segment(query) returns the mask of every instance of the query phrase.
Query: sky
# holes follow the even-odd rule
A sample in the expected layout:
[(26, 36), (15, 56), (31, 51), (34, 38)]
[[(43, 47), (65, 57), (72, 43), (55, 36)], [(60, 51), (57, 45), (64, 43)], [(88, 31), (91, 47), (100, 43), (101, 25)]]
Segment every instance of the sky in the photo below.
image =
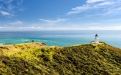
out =
[(121, 30), (121, 0), (0, 0), (0, 30)]

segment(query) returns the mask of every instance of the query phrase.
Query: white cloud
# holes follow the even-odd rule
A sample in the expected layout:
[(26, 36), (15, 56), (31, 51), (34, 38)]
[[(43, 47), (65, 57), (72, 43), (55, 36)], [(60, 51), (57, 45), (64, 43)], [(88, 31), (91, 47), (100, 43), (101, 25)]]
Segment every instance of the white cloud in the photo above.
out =
[[(74, 8), (72, 8), (72, 10), (67, 13), (67, 15), (79, 13), (86, 11), (88, 11), (92, 10), (94, 12), (95, 10), (99, 10), (102, 11), (97, 13), (103, 13), (101, 12), (106, 13), (108, 12), (113, 13), (117, 11), (118, 13), (119, 11), (117, 10), (120, 10), (121, 6), (121, 1), (119, 0), (87, 0), (86, 4), (82, 5), (83, 6), (78, 6)], [(116, 11), (112, 11), (113, 10), (114, 10)]]
[[(0, 4), (0, 11), (1, 11), (1, 13), (3, 16), (14, 16), (14, 13), (16, 13), (16, 11), (20, 10), (24, 8), (21, 8), (20, 4), (22, 4), (23, 0), (17, 0), (16, 2), (15, 0), (0, 0), (0, 3), (2, 3), (2, 4)], [(14, 1), (14, 3), (13, 2)], [(19, 2), (18, 2), (19, 1)]]
[(22, 25), (24, 23), (21, 21), (14, 21), (16, 22), (12, 22), (9, 24), (14, 25)]
[(104, 21), (112, 22), (116, 21), (121, 22), (121, 18), (116, 18), (118, 19), (110, 19)]
[(10, 3), (14, 0), (0, 0), (2, 2), (6, 3)]
[(87, 3), (92, 3), (101, 2), (105, 0), (87, 0)]
[(7, 16), (11, 14), (9, 12), (1, 11), (0, 12), (1, 14), (5, 16)]
[(111, 2), (109, 1), (107, 2), (103, 2), (98, 4), (98, 6), (102, 6), (111, 5), (115, 4), (115, 2)]
[(65, 21), (67, 19), (62, 19), (50, 20), (42, 19), (38, 19), (45, 22), (51, 25), (59, 22)]
[(67, 15), (78, 13), (79, 13), (86, 10), (91, 9), (90, 5), (82, 5), (84, 6), (79, 6), (71, 9), (73, 10), (69, 12), (68, 11)]

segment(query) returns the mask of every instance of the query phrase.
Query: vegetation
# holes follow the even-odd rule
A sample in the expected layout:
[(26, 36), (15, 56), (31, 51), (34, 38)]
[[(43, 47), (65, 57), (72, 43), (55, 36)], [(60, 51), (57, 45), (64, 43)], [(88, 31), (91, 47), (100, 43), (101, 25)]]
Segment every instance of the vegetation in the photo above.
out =
[[(0, 47), (0, 75), (14, 75), (12, 74), (19, 75), (93, 75), (121, 75), (121, 49), (117, 48), (116, 48), (105, 43), (97, 44), (87, 44), (75, 46), (63, 47), (51, 46), (49, 47), (42, 43), (30, 43), (26, 44), (22, 44), (16, 45), (4, 46)], [(15, 50), (12, 50), (13, 49)]]

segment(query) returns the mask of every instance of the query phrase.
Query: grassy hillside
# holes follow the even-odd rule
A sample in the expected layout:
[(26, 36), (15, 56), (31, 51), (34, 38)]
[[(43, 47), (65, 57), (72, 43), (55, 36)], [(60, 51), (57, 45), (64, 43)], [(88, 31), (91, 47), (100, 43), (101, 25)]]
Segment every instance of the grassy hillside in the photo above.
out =
[(1, 46), (0, 49), (0, 74), (3, 75), (13, 75), (11, 74), (20, 75), (93, 75), (121, 75), (121, 50), (119, 49), (104, 43), (98, 45), (96, 44), (87, 44), (75, 46), (63, 47), (51, 46), (49, 47), (42, 43), (30, 43), (26, 44), (11, 45)]

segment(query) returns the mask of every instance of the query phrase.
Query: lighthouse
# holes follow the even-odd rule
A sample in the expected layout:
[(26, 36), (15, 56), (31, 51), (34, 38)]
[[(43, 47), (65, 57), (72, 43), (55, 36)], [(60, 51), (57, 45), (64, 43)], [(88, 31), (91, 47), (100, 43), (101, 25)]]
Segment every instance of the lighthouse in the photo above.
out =
[(99, 43), (99, 39), (97, 33), (95, 36), (95, 43), (98, 44)]

